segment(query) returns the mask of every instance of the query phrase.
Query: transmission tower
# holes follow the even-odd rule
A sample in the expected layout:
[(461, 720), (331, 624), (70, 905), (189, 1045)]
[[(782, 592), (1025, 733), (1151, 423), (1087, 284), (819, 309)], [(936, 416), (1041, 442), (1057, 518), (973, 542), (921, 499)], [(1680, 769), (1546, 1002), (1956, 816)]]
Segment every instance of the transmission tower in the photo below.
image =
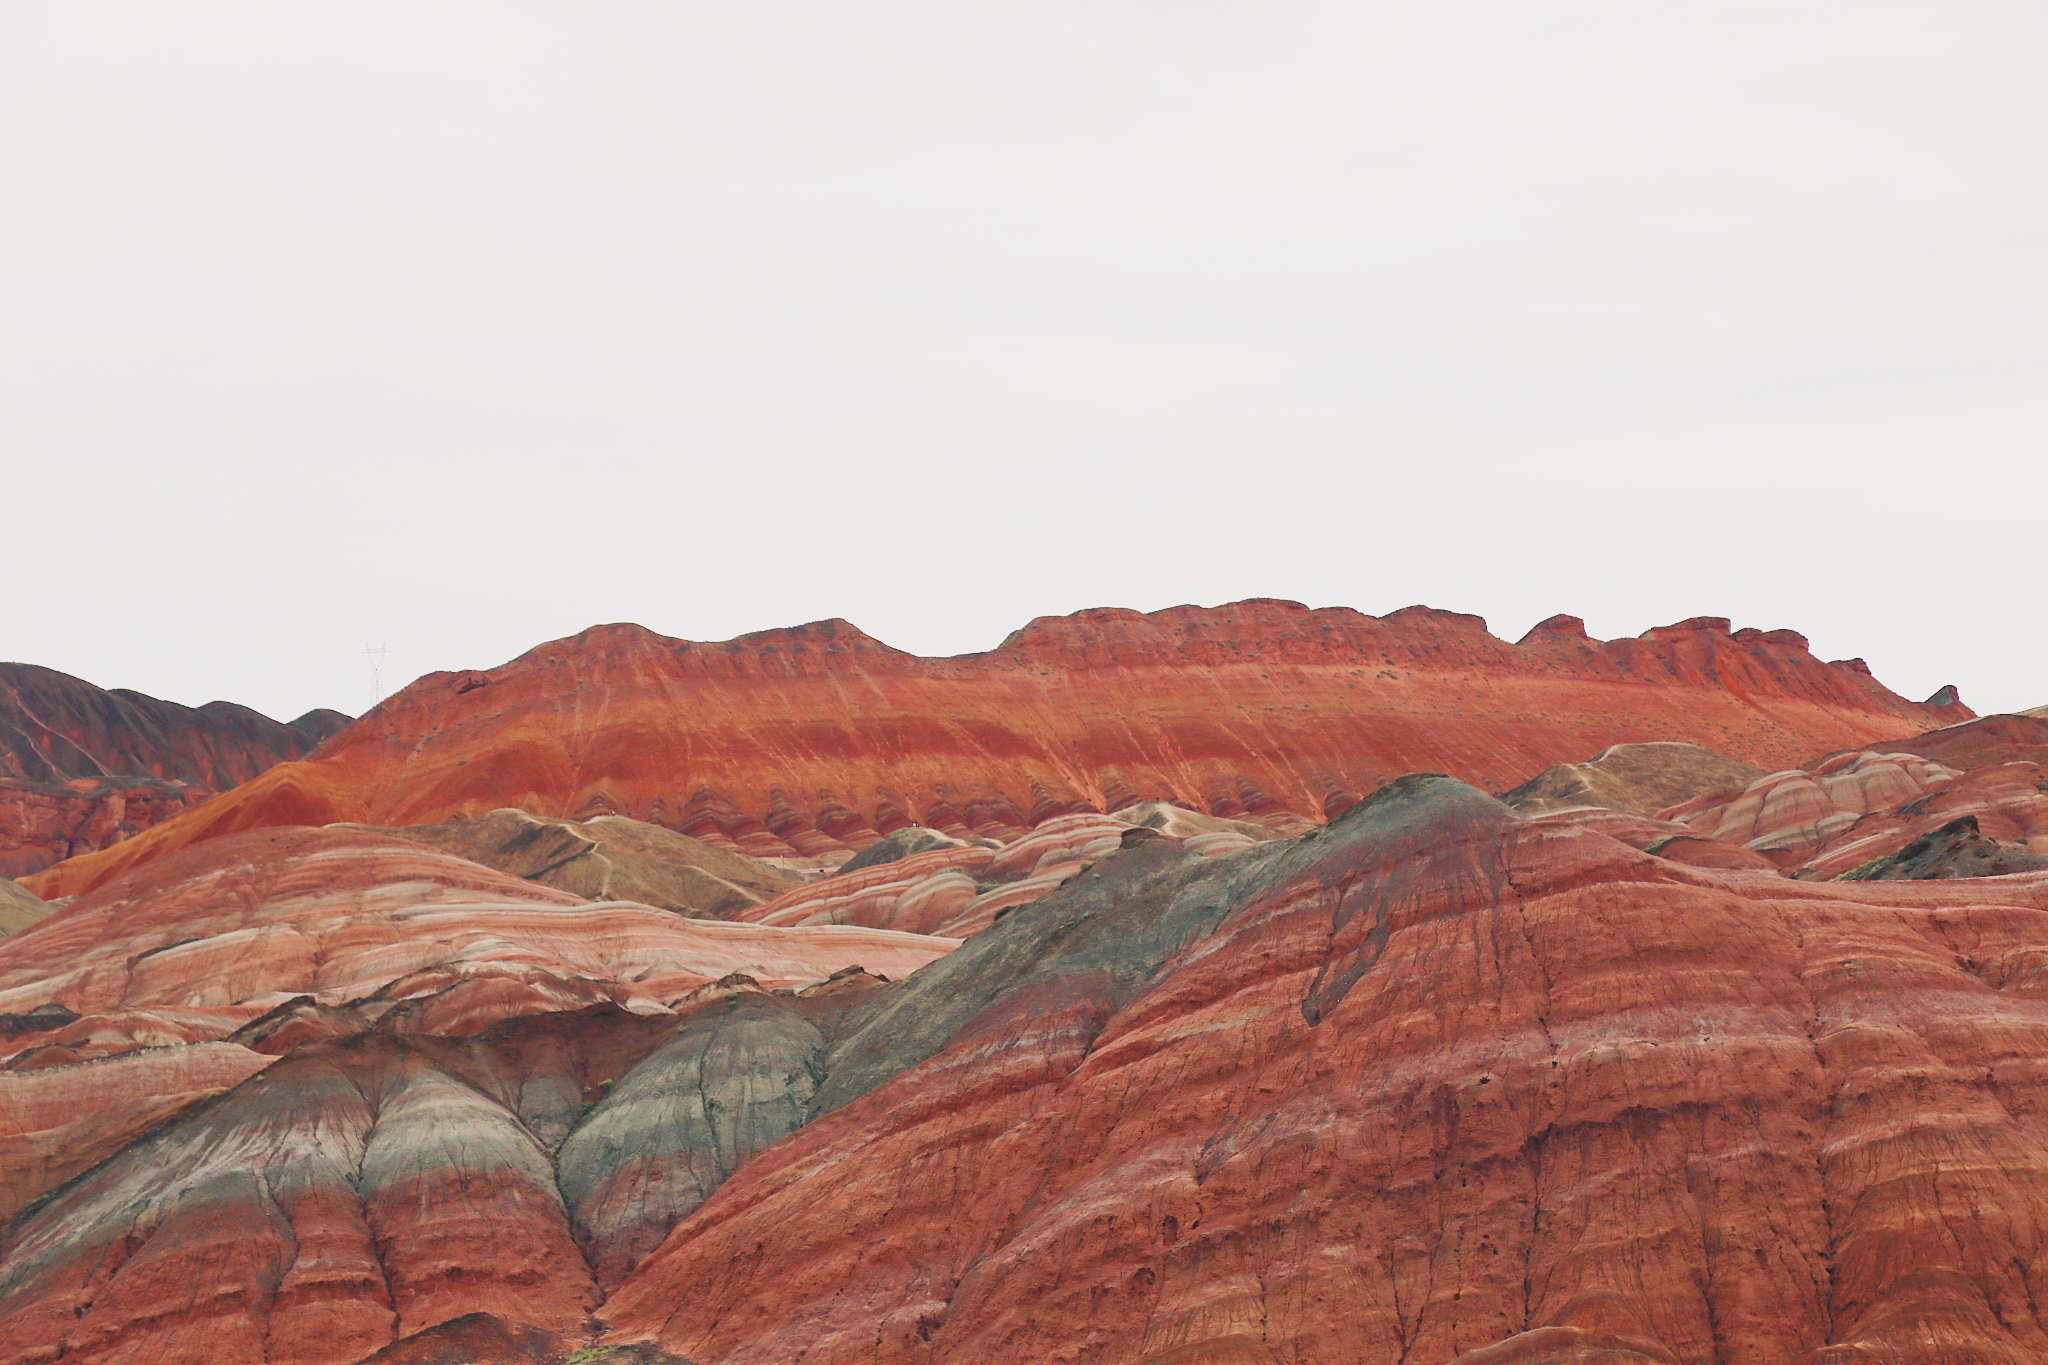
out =
[(380, 645), (375, 647), (366, 645), (364, 653), (369, 662), (372, 675), (373, 707), (382, 700), (381, 676), (385, 659), (389, 652), (387, 647)]

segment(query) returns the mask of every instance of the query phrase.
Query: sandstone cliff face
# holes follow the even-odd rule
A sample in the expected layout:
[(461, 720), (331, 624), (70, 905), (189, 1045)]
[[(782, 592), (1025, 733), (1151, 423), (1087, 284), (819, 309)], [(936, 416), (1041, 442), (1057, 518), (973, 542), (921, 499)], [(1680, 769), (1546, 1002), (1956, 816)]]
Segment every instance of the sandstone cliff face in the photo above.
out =
[(213, 790), (198, 784), (150, 778), (76, 778), (60, 784), (41, 784), (0, 777), (0, 876), (11, 878), (30, 875), (65, 859), (110, 847), (208, 800)]
[(225, 701), (193, 709), (125, 690), (105, 690), (51, 669), (0, 662), (0, 877), (22, 877), (74, 856), (110, 847), (282, 762), (302, 757), (345, 725), (349, 719), (333, 711), (313, 711), (287, 725)]
[(1910, 703), (1883, 689), (1858, 663), (1822, 664), (1793, 632), (1731, 631), (1726, 620), (1702, 618), (1616, 642), (1592, 642), (1572, 618), (1554, 618), (1514, 645), (1492, 637), (1477, 618), (1416, 607), (1384, 617), (1257, 599), (1216, 609), (1100, 610), (1037, 620), (989, 652), (937, 660), (904, 655), (837, 620), (710, 644), (667, 639), (635, 626), (604, 626), (543, 646), (495, 670), (431, 675), (396, 695), (304, 762), (286, 764), (150, 834), (39, 875), (33, 889), (48, 897), (81, 891), (171, 849), (243, 828), (348, 821), (407, 826), (513, 806), (556, 818), (630, 815), (751, 856), (836, 860), (914, 822), (963, 840), (1011, 841), (1049, 817), (1161, 801), (1298, 834), (1401, 772), (1443, 771), (1494, 789), (1620, 741), (1687, 741), (1763, 768), (1957, 717), (1957, 708)]

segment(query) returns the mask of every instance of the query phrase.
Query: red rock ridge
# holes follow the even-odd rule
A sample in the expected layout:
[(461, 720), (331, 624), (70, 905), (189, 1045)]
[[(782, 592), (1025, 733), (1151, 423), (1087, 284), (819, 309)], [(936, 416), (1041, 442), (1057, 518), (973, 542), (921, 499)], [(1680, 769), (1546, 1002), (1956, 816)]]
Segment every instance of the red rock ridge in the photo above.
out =
[(0, 663), (0, 876), (21, 877), (73, 856), (110, 847), (286, 760), (299, 758), (347, 724), (347, 716), (319, 709), (285, 725), (240, 705), (216, 701), (194, 709), (123, 689), (107, 690), (54, 670), (19, 663)]
[(1593, 642), (1574, 618), (1552, 618), (1515, 645), (1492, 637), (1478, 618), (1416, 606), (1381, 617), (1257, 598), (1213, 609), (1093, 610), (1035, 621), (988, 652), (931, 660), (898, 652), (837, 619), (710, 644), (670, 639), (633, 625), (604, 625), (540, 647), (494, 670), (429, 675), (394, 696), (304, 761), (278, 766), (226, 797), (126, 843), (40, 874), (31, 884), (45, 898), (78, 892), (173, 848), (244, 828), (344, 820), (403, 826), (512, 805), (547, 815), (625, 814), (762, 856), (837, 857), (913, 820), (957, 835), (1010, 839), (1051, 815), (1159, 800), (1296, 833), (1404, 771), (1442, 771), (1499, 790), (1537, 770), (1631, 740), (1684, 740), (1766, 768), (1958, 715), (1896, 697), (1854, 664), (1823, 664), (1792, 631), (1732, 631), (1721, 618), (1699, 618), (1624, 641)]

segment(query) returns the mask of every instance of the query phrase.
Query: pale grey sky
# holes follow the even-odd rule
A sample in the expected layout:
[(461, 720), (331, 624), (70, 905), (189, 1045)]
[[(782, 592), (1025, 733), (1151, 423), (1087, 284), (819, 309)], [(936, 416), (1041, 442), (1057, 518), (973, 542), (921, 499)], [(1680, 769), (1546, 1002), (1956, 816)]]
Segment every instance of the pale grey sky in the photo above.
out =
[(591, 623), (624, 619), (697, 639), (842, 614), (896, 646), (932, 654), (987, 648), (1034, 614), (1270, 595), (1383, 612), (1419, 601), (1483, 614), (1505, 638), (1560, 610), (1613, 637), (1700, 613), (1807, 632), (1823, 657), (1867, 656), (1881, 680), (1916, 698), (1951, 680), (1979, 710), (2048, 703), (2040, 531), (2048, 488), (2048, 9), (2021, 3), (840, 4), (33, 4), (0, 2), (0, 429), (11, 563), (0, 653), (191, 703), (224, 696), (279, 714), (368, 703), (367, 642), (390, 646), (387, 687), (432, 668), (486, 666)]

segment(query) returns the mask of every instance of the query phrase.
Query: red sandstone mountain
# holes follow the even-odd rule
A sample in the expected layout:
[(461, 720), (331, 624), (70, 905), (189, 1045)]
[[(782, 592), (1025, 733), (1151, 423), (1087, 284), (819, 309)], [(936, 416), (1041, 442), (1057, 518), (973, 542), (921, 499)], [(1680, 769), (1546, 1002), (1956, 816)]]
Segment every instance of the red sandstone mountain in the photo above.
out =
[[(1008, 913), (956, 948), (879, 931), (708, 923), (580, 899), (372, 831), (256, 831), (191, 847), (121, 879), (0, 947), (5, 1009), (60, 1005), (109, 1035), (151, 1011), (232, 1034), (0, 1076), (30, 1172), (45, 1194), (0, 1239), (0, 1362), (283, 1365), (567, 1359), (723, 1365), (1093, 1360), (1169, 1365), (1400, 1360), (1419, 1365), (2035, 1361), (2048, 1353), (2048, 1125), (2048, 873), (1963, 882), (1798, 883), (1766, 870), (1708, 870), (1642, 852), (1600, 826), (1654, 819), (1583, 809), (1528, 819), (1455, 780), (1398, 780), (1306, 838), (1263, 841), (1213, 858), (1134, 826), (1052, 894)], [(922, 953), (923, 968), (893, 985), (854, 971), (830, 935)], [(782, 993), (736, 975), (682, 989), (740, 961), (769, 976), (787, 961)]]
[(349, 722), (336, 711), (315, 710), (286, 725), (241, 706), (218, 701), (193, 709), (123, 689), (106, 690), (50, 669), (15, 663), (0, 664), (0, 876), (18, 877), (77, 854), (109, 847), (283, 761), (301, 757)]
[(1013, 839), (1053, 815), (1161, 800), (1298, 834), (1400, 773), (1440, 770), (1494, 791), (1622, 741), (1685, 741), (1761, 769), (1967, 715), (1960, 707), (1910, 703), (1880, 686), (1857, 661), (1821, 663), (1792, 631), (1730, 631), (1728, 621), (1703, 617), (1621, 641), (1593, 642), (1574, 618), (1556, 617), (1509, 645), (1473, 617), (1415, 607), (1381, 618), (1255, 599), (1215, 609), (1099, 610), (1035, 621), (989, 652), (937, 660), (903, 654), (836, 620), (703, 645), (617, 624), (542, 646), (494, 670), (429, 675), (395, 695), (302, 762), (279, 765), (230, 793), (121, 845), (44, 872), (29, 884), (46, 899), (81, 892), (177, 847), (246, 828), (345, 821), (407, 826), (513, 806), (550, 817), (630, 816), (758, 856), (834, 861), (913, 821), (964, 838)]
[[(1816, 662), (1796, 637), (1700, 622), (1600, 645), (1554, 621), (1511, 646), (1444, 612), (1370, 618), (1262, 602), (1039, 622), (990, 654), (920, 661), (832, 623), (706, 647), (608, 626), (484, 673), (428, 677), (317, 751), (113, 849), (48, 870), (36, 885), (83, 899), (30, 915), (0, 955), (0, 1365), (704, 1365), (1060, 1361), (1171, 1365), (1739, 1365), (2034, 1361), (2048, 1353), (2048, 871), (1950, 880), (1792, 881), (1778, 867), (1899, 835), (1872, 875), (1918, 879), (2031, 866), (1998, 840), (2048, 801), (2024, 717), (1952, 725), (1960, 706), (1905, 703), (1853, 666)], [(1520, 811), (1449, 777), (1377, 778), (1405, 767), (1447, 767), (1514, 792)]]

